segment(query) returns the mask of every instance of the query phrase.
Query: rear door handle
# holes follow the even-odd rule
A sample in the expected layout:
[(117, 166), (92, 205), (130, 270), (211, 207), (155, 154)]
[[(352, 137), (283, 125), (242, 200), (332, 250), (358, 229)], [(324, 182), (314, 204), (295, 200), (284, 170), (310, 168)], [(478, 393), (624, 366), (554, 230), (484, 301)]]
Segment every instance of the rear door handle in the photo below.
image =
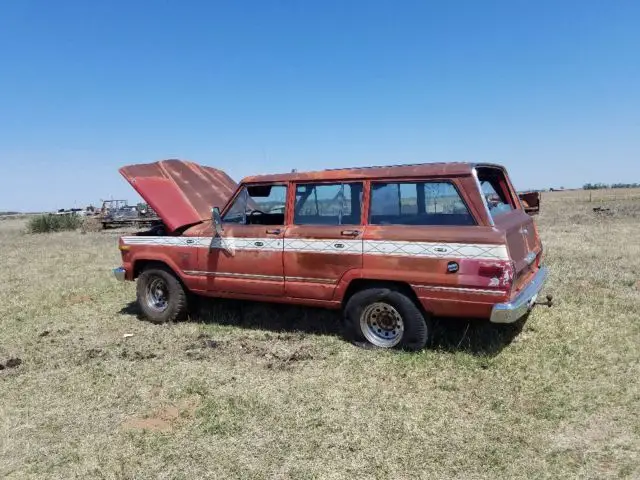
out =
[(357, 230), (343, 230), (342, 232), (341, 230), (341, 235), (346, 236), (352, 236), (354, 237), (359, 235), (361, 231)]
[(280, 229), (267, 229), (266, 232), (268, 234), (276, 235), (281, 233), (283, 231)]

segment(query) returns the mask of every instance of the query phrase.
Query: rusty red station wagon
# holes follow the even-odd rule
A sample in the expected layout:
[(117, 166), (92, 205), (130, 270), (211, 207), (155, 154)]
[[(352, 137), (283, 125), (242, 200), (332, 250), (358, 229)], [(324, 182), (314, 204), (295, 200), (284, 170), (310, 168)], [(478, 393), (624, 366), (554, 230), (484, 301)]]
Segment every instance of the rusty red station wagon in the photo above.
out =
[(492, 164), (440, 163), (344, 169), (247, 177), (237, 184), (221, 170), (178, 160), (165, 161), (123, 167), (119, 171), (162, 218), (163, 227), (118, 239), (123, 265), (113, 271), (119, 280), (137, 280), (137, 299), (144, 316), (155, 322), (175, 321), (188, 315), (188, 293), (216, 297), (298, 304), (344, 310), (345, 333), (353, 340), (365, 341), (379, 347), (419, 350), (429, 343), (432, 317), (484, 318), (496, 323), (512, 323), (529, 313), (549, 273), (542, 263), (543, 248), (533, 219), (525, 211), (504, 167)]

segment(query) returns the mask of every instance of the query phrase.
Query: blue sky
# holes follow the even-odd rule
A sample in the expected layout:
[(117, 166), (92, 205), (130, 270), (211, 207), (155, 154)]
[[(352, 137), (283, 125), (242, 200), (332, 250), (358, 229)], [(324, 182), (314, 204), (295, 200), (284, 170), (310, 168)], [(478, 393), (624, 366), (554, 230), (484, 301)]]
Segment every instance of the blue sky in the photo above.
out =
[(135, 1), (111, 0), (106, 2), (24, 0), (1, 3), (0, 23), (0, 209), (42, 210), (82, 205), (112, 196), (136, 200), (137, 196), (116, 170), (121, 165), (179, 157), (225, 169), (235, 180), (250, 174), (361, 165), (440, 161), (488, 161), (506, 164), (517, 188), (573, 187), (588, 182), (640, 182), (640, 1), (401, 1), (373, 0)]

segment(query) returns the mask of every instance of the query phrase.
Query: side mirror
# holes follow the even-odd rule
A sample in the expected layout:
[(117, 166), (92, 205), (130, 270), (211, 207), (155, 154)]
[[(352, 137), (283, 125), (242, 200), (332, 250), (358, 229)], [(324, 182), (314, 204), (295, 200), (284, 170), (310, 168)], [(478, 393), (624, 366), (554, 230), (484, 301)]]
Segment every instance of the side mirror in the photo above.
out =
[(214, 235), (211, 239), (209, 250), (211, 252), (215, 249), (221, 249), (225, 254), (231, 256), (235, 255), (235, 247), (232, 239), (226, 239), (222, 237), (223, 225), (220, 211), (218, 207), (214, 207), (212, 210), (212, 222), (214, 230)]
[(223, 227), (222, 222), (220, 211), (218, 207), (213, 207), (212, 210), (212, 221), (215, 233), (215, 237), (220, 237), (223, 231)]

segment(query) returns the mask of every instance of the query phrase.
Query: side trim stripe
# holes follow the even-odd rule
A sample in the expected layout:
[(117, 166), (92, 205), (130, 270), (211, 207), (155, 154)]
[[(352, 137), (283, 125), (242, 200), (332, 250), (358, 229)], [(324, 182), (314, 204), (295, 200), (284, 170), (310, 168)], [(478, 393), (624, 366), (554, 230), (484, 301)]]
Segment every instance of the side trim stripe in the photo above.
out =
[(297, 277), (285, 277), (285, 281), (292, 282), (314, 283), (325, 284), (335, 284), (336, 280), (332, 279), (322, 278)]
[[(339, 239), (318, 239), (246, 238), (225, 237), (221, 239), (213, 239), (214, 248), (226, 248), (232, 250), (240, 250), (272, 252), (282, 251), (286, 253), (296, 252), (307, 253), (386, 255), (389, 256), (433, 258), (451, 258), (505, 260), (509, 259), (506, 245), (498, 244), (478, 244), (367, 240)], [(175, 246), (195, 248), (209, 248), (212, 242), (212, 237), (172, 237), (130, 236), (121, 238), (124, 245), (167, 246)]]
[(489, 290), (480, 288), (464, 287), (453, 287), (441, 286), (419, 285), (412, 285), (412, 287), (419, 289), (431, 290), (435, 291), (458, 292), (472, 293), (476, 294), (491, 295), (502, 296), (506, 295), (506, 291), (493, 290)]
[(229, 272), (222, 272), (200, 271), (195, 271), (189, 270), (183, 272), (188, 275), (201, 276), (219, 277), (230, 278), (253, 279), (263, 280), (278, 281), (282, 281), (282, 277), (278, 276), (274, 276), (253, 274), (248, 274)]
[(324, 278), (298, 277), (285, 277), (253, 274), (249, 274), (229, 272), (201, 271), (191, 270), (187, 270), (183, 272), (187, 275), (231, 278), (252, 279), (270, 281), (281, 281), (283, 280), (291, 282), (320, 283), (318, 284), (335, 284), (337, 280)]

